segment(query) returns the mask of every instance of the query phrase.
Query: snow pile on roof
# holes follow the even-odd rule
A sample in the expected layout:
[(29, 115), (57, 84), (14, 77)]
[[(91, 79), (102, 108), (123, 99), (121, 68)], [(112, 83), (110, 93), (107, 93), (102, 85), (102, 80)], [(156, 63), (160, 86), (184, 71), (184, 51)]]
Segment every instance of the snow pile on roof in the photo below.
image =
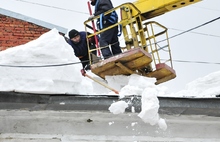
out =
[[(61, 35), (59, 35), (57, 30), (54, 29), (44, 34), (37, 39), (30, 42), (26, 44), (7, 49), (7, 50), (0, 52), (0, 64), (3, 65), (17, 66), (15, 67), (1, 66), (0, 81), (0, 91), (13, 91), (17, 92), (38, 93), (51, 93), (55, 94), (76, 93), (74, 94), (81, 93), (86, 94), (93, 91), (89, 89), (92, 87), (85, 87), (82, 89), (80, 89), (84, 84), (91, 85), (84, 80), (86, 79), (82, 77), (80, 72), (81, 64), (75, 64), (67, 66), (52, 66), (55, 65), (70, 63), (76, 63), (80, 61), (75, 57), (72, 48), (69, 46)], [(34, 66), (47, 66), (45, 67), (32, 67)], [(21, 67), (25, 65), (27, 67)]]
[(160, 95), (158, 96), (173, 97), (179, 97), (196, 98), (214, 98), (220, 95), (220, 71), (218, 71), (209, 74), (203, 77), (197, 79), (193, 81), (186, 84), (185, 89), (175, 93), (170, 94), (166, 94)]

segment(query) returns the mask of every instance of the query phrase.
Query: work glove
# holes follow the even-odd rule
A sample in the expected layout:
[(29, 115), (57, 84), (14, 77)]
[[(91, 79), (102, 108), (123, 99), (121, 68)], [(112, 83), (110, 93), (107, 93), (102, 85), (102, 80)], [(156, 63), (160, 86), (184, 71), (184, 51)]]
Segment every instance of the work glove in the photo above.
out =
[(94, 36), (88, 39), (89, 41), (89, 43), (94, 44), (95, 43), (95, 39)]
[(84, 69), (81, 69), (81, 73), (83, 77), (84, 76), (85, 78), (86, 72)]
[(94, 18), (96, 16), (92, 15), (87, 19), (90, 20)]
[(84, 68), (84, 70), (88, 71), (86, 70), (91, 70), (91, 68), (90, 64), (87, 64)]

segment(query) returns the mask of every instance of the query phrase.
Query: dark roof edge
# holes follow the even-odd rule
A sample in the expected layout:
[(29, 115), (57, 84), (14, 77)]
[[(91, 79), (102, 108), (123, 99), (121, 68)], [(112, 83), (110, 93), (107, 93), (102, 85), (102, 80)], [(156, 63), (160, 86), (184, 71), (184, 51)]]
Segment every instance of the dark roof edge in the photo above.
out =
[[(121, 100), (117, 96), (106, 96), (88, 95), (66, 94), (32, 94), (28, 93), (8, 92), (4, 92), (0, 91), (0, 109), (20, 109), (29, 107), (30, 110), (70, 110), (83, 111), (87, 110), (94, 111), (108, 111), (109, 106), (114, 102)], [(158, 97), (160, 105), (159, 114), (182, 115), (204, 115), (220, 117), (220, 98), (199, 98), (195, 99), (185, 98), (174, 98)], [(121, 99), (132, 104), (126, 110), (131, 113), (131, 106), (135, 107), (135, 112), (141, 112), (141, 98), (133, 96)]]
[(69, 29), (67, 29), (63, 27), (59, 26), (43, 21), (29, 17), (15, 12), (1, 8), (0, 9), (0, 14), (4, 15), (17, 19), (29, 22), (43, 27), (50, 29), (56, 28), (58, 31), (64, 34), (66, 34), (68, 30)]

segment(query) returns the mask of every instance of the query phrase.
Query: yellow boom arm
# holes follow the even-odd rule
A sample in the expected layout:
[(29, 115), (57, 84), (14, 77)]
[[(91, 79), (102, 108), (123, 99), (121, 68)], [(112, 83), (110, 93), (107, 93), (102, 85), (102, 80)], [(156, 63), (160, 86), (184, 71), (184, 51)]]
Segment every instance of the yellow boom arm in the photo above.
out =
[(165, 13), (182, 7), (187, 6), (194, 3), (201, 1), (202, 0), (137, 0), (137, 1), (133, 3), (141, 12), (142, 20), (144, 20), (152, 18), (160, 15)]

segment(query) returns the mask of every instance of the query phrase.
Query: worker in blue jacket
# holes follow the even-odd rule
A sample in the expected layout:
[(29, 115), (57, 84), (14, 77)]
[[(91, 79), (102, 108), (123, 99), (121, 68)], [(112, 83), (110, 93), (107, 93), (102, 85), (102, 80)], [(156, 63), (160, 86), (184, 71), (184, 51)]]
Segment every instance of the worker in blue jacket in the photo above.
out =
[[(94, 15), (90, 16), (89, 19), (91, 19), (95, 16), (100, 15), (101, 18), (99, 18), (97, 22), (97, 27), (98, 25), (99, 29), (103, 29), (115, 24), (116, 23), (118, 22), (118, 17), (116, 12), (114, 11), (109, 14), (105, 15), (103, 13), (113, 8), (112, 2), (109, 0), (89, 0), (91, 1), (91, 5), (95, 6), (95, 10)], [(115, 27), (101, 33), (100, 34), (99, 42), (101, 49), (102, 54), (105, 59), (122, 52), (120, 46), (119, 47), (118, 32), (118, 26)], [(109, 45), (111, 46), (111, 50), (110, 51)], [(99, 20), (101, 19), (101, 21)]]
[[(75, 55), (75, 56), (79, 58), (82, 64), (84, 70), (86, 67), (89, 67), (88, 64), (89, 66), (89, 58), (88, 49), (87, 45), (86, 32), (78, 32), (77, 30), (73, 29), (70, 31), (69, 32), (69, 39), (67, 39), (67, 41), (72, 47), (74, 51)], [(94, 49), (96, 48), (95, 44), (95, 40), (94, 37), (92, 37), (89, 39), (89, 43), (90, 49)], [(96, 55), (96, 51), (92, 52), (92, 53)], [(90, 68), (87, 68), (88, 69)]]

